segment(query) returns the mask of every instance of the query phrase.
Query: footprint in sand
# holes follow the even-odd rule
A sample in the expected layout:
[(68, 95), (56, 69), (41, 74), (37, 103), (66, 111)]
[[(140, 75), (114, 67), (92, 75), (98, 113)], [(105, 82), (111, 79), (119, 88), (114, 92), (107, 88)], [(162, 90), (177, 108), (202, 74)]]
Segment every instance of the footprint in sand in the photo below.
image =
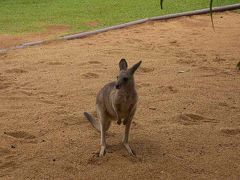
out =
[[(198, 69), (202, 71), (204, 71), (205, 75), (200, 76), (200, 77), (209, 76), (214, 76), (224, 74), (228, 75), (232, 75), (232, 73), (228, 71), (219, 69), (219, 68), (214, 67), (200, 66)], [(208, 75), (208, 74), (205, 73), (212, 73)]]
[(189, 58), (185, 59), (178, 59), (177, 62), (179, 64), (191, 64), (195, 63), (195, 60), (191, 59), (192, 58), (188, 59)]
[(161, 93), (169, 93), (169, 92), (174, 94), (175, 93), (179, 92), (178, 91), (176, 87), (175, 89), (175, 87), (170, 85), (171, 86), (160, 86), (159, 89)]
[(10, 162), (1, 163), (0, 165), (0, 169), (11, 168), (15, 167), (16, 165), (17, 164), (13, 161), (8, 161)]
[(88, 61), (89, 64), (103, 64), (101, 62), (97, 61)]
[(178, 41), (176, 40), (172, 40), (168, 42), (172, 45), (179, 46)]
[(4, 132), (4, 134), (5, 134), (12, 137), (16, 138), (27, 139), (33, 139), (37, 137), (29, 133), (22, 131), (14, 131), (12, 132)]
[(54, 102), (52, 101), (46, 100), (42, 99), (44, 100), (39, 100), (42, 102), (46, 104), (54, 104)]
[(240, 134), (240, 128), (222, 128), (221, 127), (220, 132), (226, 135), (236, 135)]
[(94, 73), (84, 73), (86, 74), (82, 74), (82, 77), (86, 79), (94, 79), (99, 77), (99, 75)]
[(65, 123), (63, 124), (67, 126), (77, 125), (81, 125), (82, 123), (86, 123), (88, 122), (82, 119), (80, 119), (82, 118), (74, 115), (64, 115), (62, 119), (61, 118), (61, 122)]
[(220, 70), (214, 67), (204, 66), (200, 66), (198, 69), (205, 71), (215, 71), (213, 72), (218, 71)]
[(167, 88), (170, 92), (175, 93), (179, 92), (178, 91), (175, 87), (171, 86), (167, 86)]
[(16, 68), (11, 69), (7, 70), (4, 72), (9, 73), (14, 73), (18, 74), (27, 73), (28, 71), (22, 69)]
[(220, 63), (225, 61), (227, 60), (219, 56), (216, 56), (214, 60), (213, 58), (213, 62), (217, 62)]
[(56, 62), (49, 62), (48, 65), (63, 65), (65, 63), (54, 61)]
[[(0, 169), (3, 170), (8, 171), (8, 172), (12, 169), (13, 171), (16, 167), (16, 164), (14, 160), (12, 159), (16, 156), (13, 156), (13, 151), (12, 153), (9, 149), (1, 147), (0, 148), (0, 159), (1, 157), (0, 164)], [(1, 174), (0, 172), (0, 176), (1, 178)], [(2, 160), (4, 161), (1, 161)]]
[(140, 67), (139, 66), (138, 72), (141, 73), (149, 73), (154, 71), (154, 68)]
[(3, 81), (7, 80), (6, 79), (6, 77), (1, 75), (0, 73), (0, 82)]
[(24, 90), (20, 91), (21, 93), (28, 96), (32, 96), (34, 94), (30, 91), (27, 91)]
[(0, 112), (0, 117), (3, 117), (8, 114), (5, 112)]
[(94, 154), (90, 157), (89, 158), (87, 164), (94, 165), (100, 165), (109, 160), (106, 159), (108, 158), (100, 158), (98, 154), (100, 154), (98, 152), (96, 153), (92, 153)]
[(0, 147), (0, 157), (7, 155), (10, 153), (10, 150), (9, 150), (5, 148)]
[(0, 76), (0, 90), (3, 89), (5, 89), (11, 86), (12, 84), (13, 83), (6, 82), (6, 77), (2, 76)]
[(91, 64), (95, 65), (102, 64), (101, 62), (97, 61), (87, 61), (89, 62), (84, 62), (77, 64), (80, 66), (85, 66), (90, 64), (93, 65)]
[(137, 84), (137, 88), (148, 87), (152, 84), (149, 83), (139, 83), (141, 84)]
[(180, 124), (185, 125), (199, 125), (203, 123), (218, 123), (218, 121), (214, 119), (204, 117), (200, 115), (188, 113), (183, 113), (185, 114), (181, 114), (177, 116), (177, 120)]
[(12, 84), (13, 83), (1, 82), (0, 80), (0, 90), (9, 88)]

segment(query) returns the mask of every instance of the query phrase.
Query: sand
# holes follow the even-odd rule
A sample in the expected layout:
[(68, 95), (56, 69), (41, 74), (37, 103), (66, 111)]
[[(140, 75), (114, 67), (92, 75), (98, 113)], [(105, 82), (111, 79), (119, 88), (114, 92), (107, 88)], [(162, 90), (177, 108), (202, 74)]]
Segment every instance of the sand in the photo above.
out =
[[(56, 42), (45, 45), (11, 51), (0, 56), (0, 179), (7, 179), (118, 179), (240, 179), (240, 72), (236, 68), (240, 55), (240, 14), (228, 12), (214, 15), (216, 33), (211, 27), (209, 15), (178, 18), (173, 20), (147, 23), (124, 29), (108, 32), (82, 39), (62, 42)], [(124, 127), (113, 123), (108, 134), (108, 147), (106, 156), (102, 159), (97, 156), (99, 149), (100, 136), (85, 119), (82, 115), (84, 111), (94, 112), (96, 94), (103, 85), (116, 79), (118, 72), (118, 63), (122, 56), (126, 58), (130, 65), (140, 60), (144, 61), (135, 76), (139, 98), (138, 109), (135, 116), (130, 135), (130, 144), (138, 156), (130, 157), (121, 143)]]

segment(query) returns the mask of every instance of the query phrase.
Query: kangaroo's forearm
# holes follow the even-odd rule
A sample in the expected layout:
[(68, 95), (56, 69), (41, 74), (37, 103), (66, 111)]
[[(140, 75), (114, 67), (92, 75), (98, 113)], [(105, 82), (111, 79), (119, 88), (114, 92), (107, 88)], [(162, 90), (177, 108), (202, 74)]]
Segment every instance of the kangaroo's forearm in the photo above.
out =
[(131, 121), (136, 111), (136, 104), (132, 106), (130, 111), (129, 112), (129, 113), (125, 119), (124, 118), (123, 124), (126, 125), (127, 123), (127, 122)]

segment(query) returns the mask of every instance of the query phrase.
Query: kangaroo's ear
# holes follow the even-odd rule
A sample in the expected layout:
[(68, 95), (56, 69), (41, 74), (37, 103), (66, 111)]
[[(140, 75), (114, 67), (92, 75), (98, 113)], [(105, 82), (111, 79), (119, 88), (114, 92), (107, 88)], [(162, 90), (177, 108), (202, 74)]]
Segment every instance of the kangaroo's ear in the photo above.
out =
[(142, 62), (143, 61), (140, 61), (134, 65), (129, 69), (131, 73), (131, 74), (135, 74), (134, 73), (138, 68)]
[(121, 59), (119, 63), (119, 66), (120, 70), (126, 70), (128, 66), (127, 61), (125, 59)]

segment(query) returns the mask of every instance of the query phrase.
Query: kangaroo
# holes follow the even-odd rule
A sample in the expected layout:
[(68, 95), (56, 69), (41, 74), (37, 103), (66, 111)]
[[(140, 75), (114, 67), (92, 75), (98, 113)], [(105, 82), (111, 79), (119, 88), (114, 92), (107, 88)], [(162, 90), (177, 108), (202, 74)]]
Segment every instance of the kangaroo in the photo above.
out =
[(116, 120), (119, 125), (122, 123), (125, 125), (125, 131), (123, 139), (123, 144), (128, 151), (129, 155), (134, 156), (135, 154), (129, 145), (128, 141), (131, 123), (137, 107), (138, 96), (135, 88), (134, 75), (135, 71), (137, 70), (140, 65), (142, 61), (139, 62), (128, 69), (128, 65), (126, 59), (120, 59), (119, 65), (120, 71), (116, 81), (106, 84), (99, 92), (96, 99), (96, 107), (97, 115), (99, 119), (97, 121), (90, 113), (84, 112), (85, 116), (95, 129), (101, 132), (101, 139), (100, 144), (101, 146), (99, 154), (100, 157), (104, 156), (106, 152), (106, 133), (109, 128), (111, 124), (111, 121)]

